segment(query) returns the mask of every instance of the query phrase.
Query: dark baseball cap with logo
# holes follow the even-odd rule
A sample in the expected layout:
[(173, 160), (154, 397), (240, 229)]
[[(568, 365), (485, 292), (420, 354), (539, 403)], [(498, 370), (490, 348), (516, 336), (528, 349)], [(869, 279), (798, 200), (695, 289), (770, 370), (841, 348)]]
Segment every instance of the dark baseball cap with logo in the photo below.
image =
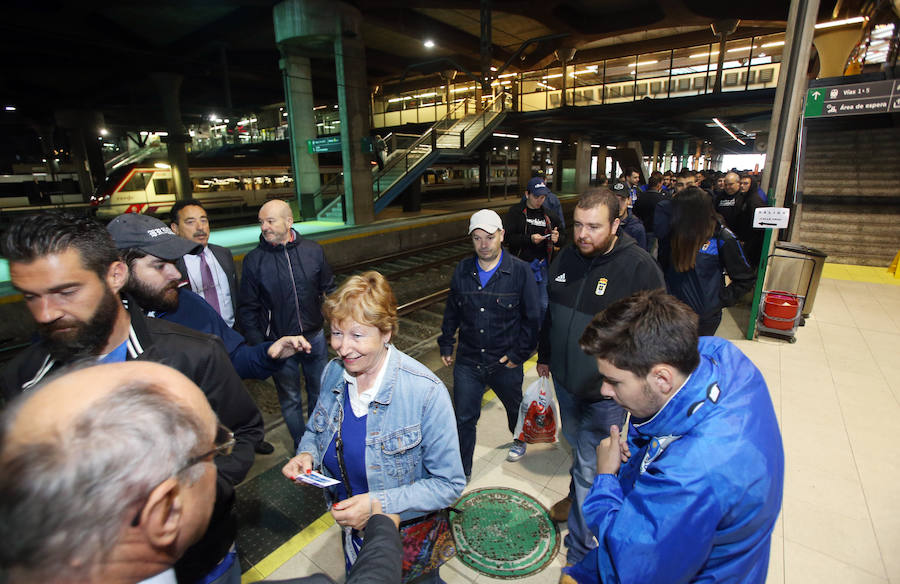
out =
[(107, 229), (111, 235), (118, 249), (125, 249), (136, 248), (150, 255), (169, 261), (177, 260), (186, 254), (194, 254), (202, 251), (202, 245), (178, 236), (160, 220), (148, 215), (130, 213), (118, 216), (108, 224)]
[(541, 196), (545, 196), (551, 193), (550, 189), (546, 185), (544, 179), (540, 177), (533, 177), (528, 183), (527, 188), (527, 192), (534, 195)]

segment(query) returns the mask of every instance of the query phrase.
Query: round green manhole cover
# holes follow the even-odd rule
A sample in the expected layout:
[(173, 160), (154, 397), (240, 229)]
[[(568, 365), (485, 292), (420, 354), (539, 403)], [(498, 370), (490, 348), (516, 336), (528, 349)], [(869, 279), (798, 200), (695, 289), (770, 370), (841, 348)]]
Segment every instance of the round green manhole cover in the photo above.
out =
[(559, 531), (545, 507), (533, 497), (521, 491), (505, 488), (483, 488), (466, 493), (454, 506), (463, 513), (451, 514), (451, 525), (457, 548), (457, 558), (474, 570), (494, 578), (510, 579), (527, 577), (543, 570), (554, 559), (560, 544)]

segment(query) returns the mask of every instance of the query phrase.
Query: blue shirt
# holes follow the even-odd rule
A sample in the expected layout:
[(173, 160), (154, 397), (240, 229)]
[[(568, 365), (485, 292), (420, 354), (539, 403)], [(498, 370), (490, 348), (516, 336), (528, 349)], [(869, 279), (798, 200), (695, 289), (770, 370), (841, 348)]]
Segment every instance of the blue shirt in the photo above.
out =
[(114, 363), (125, 362), (127, 357), (127, 339), (109, 353), (99, 359), (99, 363)]
[(486, 286), (488, 282), (492, 276), (498, 269), (502, 260), (503, 252), (501, 248), (501, 253), (500, 257), (497, 262), (492, 269), (486, 271), (481, 268), (480, 263), (476, 261), (479, 279), (482, 287)]
[[(343, 457), (347, 476), (353, 495), (357, 495), (368, 492), (368, 484), (366, 476), (365, 454), (366, 424), (367, 414), (357, 418), (353, 412), (349, 397), (349, 389), (345, 383), (343, 417), (340, 433), (343, 445)], [(342, 476), (336, 450), (337, 432), (324, 453), (323, 463), (330, 475), (341, 480), (340, 484), (336, 485), (336, 499), (340, 501), (349, 498)]]

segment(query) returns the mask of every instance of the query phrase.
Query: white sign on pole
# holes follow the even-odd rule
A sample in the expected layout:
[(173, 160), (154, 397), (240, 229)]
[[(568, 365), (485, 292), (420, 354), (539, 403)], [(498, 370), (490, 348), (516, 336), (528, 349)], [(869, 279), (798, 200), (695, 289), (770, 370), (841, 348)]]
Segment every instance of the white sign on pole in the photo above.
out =
[(753, 223), (753, 227), (761, 229), (770, 228), (787, 228), (790, 215), (790, 208), (768, 207), (760, 207), (755, 210)]

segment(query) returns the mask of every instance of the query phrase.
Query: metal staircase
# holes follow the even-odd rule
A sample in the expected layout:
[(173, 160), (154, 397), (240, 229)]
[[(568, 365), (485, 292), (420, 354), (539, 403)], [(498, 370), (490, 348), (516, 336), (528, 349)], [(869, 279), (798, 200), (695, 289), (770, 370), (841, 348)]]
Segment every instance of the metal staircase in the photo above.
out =
[[(498, 94), (484, 104), (482, 111), (457, 117), (474, 106), (472, 100), (460, 102), (443, 118), (434, 124), (406, 148), (395, 150), (388, 158), (383, 169), (373, 168), (374, 213), (382, 211), (402, 192), (436, 162), (457, 160), (472, 153), (505, 117), (505, 94)], [(317, 215), (317, 220), (344, 222), (344, 191), (343, 172), (333, 179), (321, 187), (314, 195), (316, 208), (322, 205)]]

